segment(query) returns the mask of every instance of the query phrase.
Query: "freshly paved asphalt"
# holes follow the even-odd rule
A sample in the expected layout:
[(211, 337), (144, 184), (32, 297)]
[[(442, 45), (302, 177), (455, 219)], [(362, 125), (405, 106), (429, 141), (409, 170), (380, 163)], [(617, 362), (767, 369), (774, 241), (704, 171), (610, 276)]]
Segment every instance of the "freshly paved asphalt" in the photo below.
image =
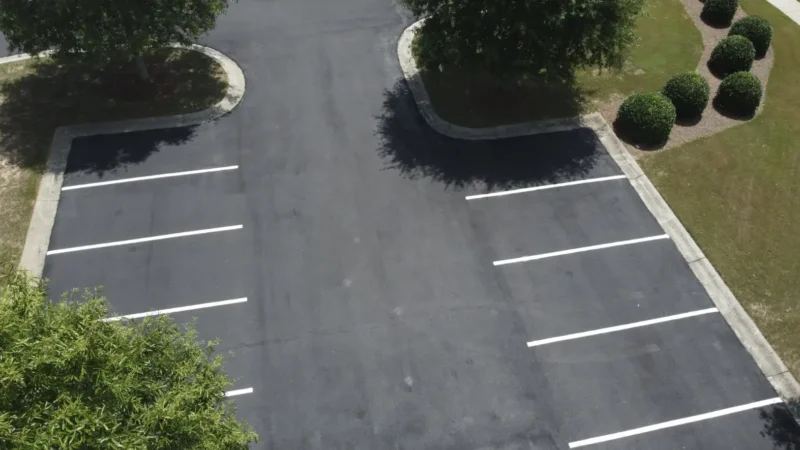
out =
[[(240, 413), (262, 436), (257, 449), (565, 449), (570, 442), (776, 397), (775, 393), (719, 314), (527, 349), (528, 341), (713, 307), (672, 242), (665, 240), (498, 267), (492, 261), (664, 233), (625, 179), (467, 202), (466, 194), (612, 175), (621, 173), (591, 133), (580, 131), (485, 143), (455, 141), (433, 133), (423, 122), (402, 80), (395, 54), (396, 39), (411, 18), (387, 1), (369, 0), (276, 2), (243, 0), (233, 6), (206, 43), (232, 56), (244, 68), (248, 85), (244, 103), (222, 120), (188, 129), (87, 138), (74, 142), (64, 185), (238, 164), (237, 171), (68, 191), (62, 194), (50, 247), (54, 249), (230, 225), (244, 225), (241, 230), (127, 246), (48, 256), (45, 269), (54, 296), (71, 288), (103, 285), (116, 312), (125, 314), (247, 296), (247, 303), (174, 315), (179, 321), (195, 316), (203, 338), (222, 338), (221, 350), (237, 352), (226, 366), (240, 388), (253, 386), (255, 393), (235, 398)], [(596, 445), (605, 449), (773, 449), (796, 438), (783, 407), (769, 407)]]

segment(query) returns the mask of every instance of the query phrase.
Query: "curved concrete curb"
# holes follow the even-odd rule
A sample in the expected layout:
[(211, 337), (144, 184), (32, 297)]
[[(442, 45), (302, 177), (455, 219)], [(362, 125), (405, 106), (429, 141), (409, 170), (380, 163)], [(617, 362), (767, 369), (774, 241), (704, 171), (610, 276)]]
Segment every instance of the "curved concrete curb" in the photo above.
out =
[(598, 124), (597, 119), (603, 119), (598, 113), (574, 118), (566, 118), (508, 125), (486, 128), (469, 128), (452, 124), (440, 118), (433, 108), (416, 64), (412, 54), (412, 42), (417, 30), (425, 20), (421, 20), (407, 27), (400, 37), (398, 44), (398, 56), (401, 68), (422, 116), (433, 129), (444, 135), (458, 139), (481, 140), (516, 137), (570, 130), (583, 127), (590, 127)]
[(704, 287), (715, 305), (781, 397), (786, 401), (800, 398), (800, 385), (779, 357), (679, 220), (599, 112), (578, 117), (517, 124), (479, 129), (468, 128), (451, 124), (445, 121), (434, 111), (411, 52), (411, 46), (415, 33), (423, 21), (418, 21), (403, 31), (398, 43), (398, 56), (401, 68), (421, 114), (429, 125), (437, 132), (456, 139), (479, 140), (500, 139), (572, 130), (580, 128), (587, 128), (593, 130), (601, 142), (629, 180), (647, 207), (676, 245), (697, 278)]
[[(218, 103), (207, 109), (196, 112), (178, 115), (59, 127), (55, 131), (44, 173), (41, 179), (19, 267), (37, 278), (41, 276), (59, 199), (68, 156), (74, 138), (102, 134), (114, 134), (195, 125), (215, 119), (233, 110), (242, 100), (245, 90), (245, 78), (242, 70), (233, 60), (216, 50), (198, 45), (185, 47), (177, 45), (174, 47), (187, 48), (205, 54), (221, 65), (228, 78), (228, 88), (224, 97)], [(23, 54), (0, 58), (0, 64), (14, 62), (32, 58), (32, 55)]]

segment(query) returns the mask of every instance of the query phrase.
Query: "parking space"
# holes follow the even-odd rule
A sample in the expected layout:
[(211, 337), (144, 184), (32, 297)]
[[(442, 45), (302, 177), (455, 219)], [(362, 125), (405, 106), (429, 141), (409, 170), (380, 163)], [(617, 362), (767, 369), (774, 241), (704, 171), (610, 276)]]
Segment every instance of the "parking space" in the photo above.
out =
[(575, 185), (570, 184), (553, 189), (523, 193), (513, 195), (472, 200), (468, 204), (473, 220), (477, 227), (485, 227), (491, 231), (487, 237), (496, 255), (493, 260), (501, 264), (506, 260), (522, 257), (542, 257), (550, 253), (566, 250), (574, 251), (588, 246), (621, 244), (629, 240), (661, 236), (664, 232), (639, 199), (637, 194), (629, 185), (627, 179), (614, 178), (603, 182)]
[[(69, 154), (69, 164), (65, 171), (63, 186), (67, 187), (117, 180), (133, 180), (140, 177), (207, 169), (222, 168), (237, 165), (240, 153), (230, 148), (230, 142), (236, 137), (232, 131), (223, 127), (213, 127), (206, 125), (129, 133), (123, 134), (99, 135), (75, 139)], [(203, 135), (203, 140), (193, 139), (199, 133)], [(202, 177), (196, 177), (196, 182), (202, 182)]]
[(247, 296), (251, 275), (247, 265), (239, 259), (248, 255), (247, 237), (244, 229), (168, 240), (48, 256), (44, 274), (50, 281), (50, 292), (59, 293), (75, 288), (102, 286), (103, 293), (114, 300), (114, 312), (121, 314), (129, 314), (190, 304), (203, 303)]
[(772, 433), (769, 428), (773, 425), (768, 418), (783, 414), (785, 407), (779, 403), (780, 399), (767, 399), (769, 400), (742, 405), (638, 428), (631, 429), (578, 441), (570, 442), (569, 448), (614, 449), (634, 450), (643, 448), (663, 450), (681, 448), (702, 449), (706, 448), (765, 449), (785, 448), (780, 445), (789, 443)]
[[(533, 348), (530, 356), (536, 359), (547, 375), (548, 387), (559, 400), (558, 413), (569, 426), (567, 436), (573, 441), (651, 425), (772, 398), (776, 396), (755, 365), (741, 367), (737, 362), (748, 356), (744, 350), (729, 352), (721, 350), (722, 345), (736, 345), (736, 341), (726, 337), (725, 323), (718, 314), (665, 324)], [(713, 448), (712, 441), (705, 447)]]
[[(164, 193), (119, 193), (119, 188), (109, 195), (73, 194), (62, 194), (65, 198), (60, 203), (59, 213), (64, 224), (52, 234), (49, 255), (78, 251), (91, 244), (114, 246), (138, 239), (144, 242), (151, 240), (175, 239), (187, 236), (235, 231), (244, 227), (236, 218), (244, 209), (245, 198), (239, 194), (226, 195), (206, 194), (197, 191), (189, 186)], [(88, 208), (102, 208), (114, 219), (103, 223), (82, 220)], [(206, 201), (216, 206), (211, 212), (205, 205)], [(150, 210), (152, 214), (141, 214)]]
[(583, 448), (595, 450), (637, 450), (645, 448), (655, 450), (697, 449), (783, 449), (792, 444), (789, 435), (779, 436), (788, 429), (774, 418), (785, 418), (786, 408), (781, 404), (769, 404), (762, 406), (758, 404), (749, 404), (727, 410), (716, 411), (714, 417), (700, 416), (685, 417), (672, 423), (661, 423), (646, 429), (632, 429), (620, 431), (618, 435), (604, 435), (597, 438), (571, 442), (569, 448)]
[(528, 262), (496, 266), (503, 284), (511, 297), (523, 307), (531, 309), (531, 325), (536, 334), (529, 337), (535, 340), (609, 327), (706, 309), (714, 306), (672, 243), (667, 238), (654, 241), (565, 255)]

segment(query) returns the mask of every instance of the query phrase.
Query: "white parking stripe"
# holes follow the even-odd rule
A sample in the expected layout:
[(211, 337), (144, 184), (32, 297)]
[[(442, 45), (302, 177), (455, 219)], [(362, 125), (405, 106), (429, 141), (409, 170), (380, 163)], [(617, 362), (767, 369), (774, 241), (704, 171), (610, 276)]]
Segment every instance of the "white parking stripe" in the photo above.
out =
[(166, 178), (185, 176), (199, 174), (203, 174), (217, 172), (234, 170), (238, 169), (238, 165), (222, 167), (169, 173), (147, 176), (129, 178), (116, 180), (75, 185), (62, 187), (61, 191), (66, 191), (118, 184), (135, 182)]
[(781, 403), (781, 398), (777, 397), (770, 399), (761, 401), (698, 415), (634, 429), (628, 431), (620, 432), (598, 437), (569, 443), (569, 448), (576, 448), (614, 440), (663, 429), (688, 424), (714, 418), (771, 405)]
[(204, 303), (180, 307), (171, 308), (140, 313), (111, 317), (102, 320), (108, 322), (131, 319), (168, 314), (179, 312), (195, 310), (228, 305), (247, 302), (247, 297), (243, 298), (240, 298), (228, 300)]
[(536, 191), (545, 190), (569, 186), (601, 182), (627, 178), (626, 175), (614, 175), (616, 176), (611, 176), (588, 179), (568, 182), (517, 189), (513, 190), (467, 196), (465, 200), (473, 200), (485, 198), (504, 196)]
[(235, 390), (229, 391), (228, 390), (225, 394), (226, 397), (230, 397), (253, 393), (253, 388), (251, 387), (249, 388)]
[(496, 266), (524, 262), (565, 255), (602, 249), (628, 245), (646, 242), (663, 239), (670, 239), (667, 234), (608, 243), (559, 251), (535, 255), (496, 261), (492, 264)]
[(46, 255), (51, 255), (109, 247), (127, 245), (146, 242), (162, 240), (181, 237), (192, 236), (211, 233), (242, 229), (243, 225), (230, 226), (198, 230), (154, 236), (150, 237), (134, 239), (82, 246), (48, 251)]
[(599, 329), (556, 337), (527, 342), (527, 347), (534, 347), (564, 341), (572, 340), (580, 338), (604, 334), (661, 323), (713, 313), (719, 312), (717, 308), (710, 308), (701, 310), (658, 318), (616, 326)]

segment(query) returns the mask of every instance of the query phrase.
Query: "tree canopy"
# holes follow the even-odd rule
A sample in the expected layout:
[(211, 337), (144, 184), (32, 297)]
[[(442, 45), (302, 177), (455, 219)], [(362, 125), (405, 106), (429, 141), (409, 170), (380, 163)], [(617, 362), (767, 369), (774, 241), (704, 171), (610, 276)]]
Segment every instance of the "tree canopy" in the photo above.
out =
[(488, 72), (501, 77), (540, 76), (571, 77), (576, 69), (586, 67), (608, 68), (620, 67), (624, 61), (625, 51), (634, 40), (635, 22), (643, 8), (644, 0), (408, 0), (401, 0), (416, 16), (426, 18), (414, 48), (419, 61), (425, 67), (432, 68), (444, 65)]
[(89, 449), (163, 449), (244, 450), (257, 436), (248, 426), (236, 420), (232, 403), (224, 398), (224, 390), (231, 385), (223, 370), (221, 356), (214, 356), (214, 343), (198, 342), (194, 328), (175, 325), (168, 317), (148, 318), (139, 322), (106, 322), (106, 301), (87, 292), (81, 301), (50, 302), (43, 285), (21, 274), (11, 274), (0, 294), (0, 441), (3, 448), (47, 449), (61, 448)]
[(0, 30), (5, 36), (11, 49), (33, 54), (54, 49), (56, 56), (78, 57), (102, 63), (116, 58), (125, 59), (147, 54), (173, 43), (190, 44), (215, 27), (216, 17), (226, 10), (230, 0), (0, 0)]

